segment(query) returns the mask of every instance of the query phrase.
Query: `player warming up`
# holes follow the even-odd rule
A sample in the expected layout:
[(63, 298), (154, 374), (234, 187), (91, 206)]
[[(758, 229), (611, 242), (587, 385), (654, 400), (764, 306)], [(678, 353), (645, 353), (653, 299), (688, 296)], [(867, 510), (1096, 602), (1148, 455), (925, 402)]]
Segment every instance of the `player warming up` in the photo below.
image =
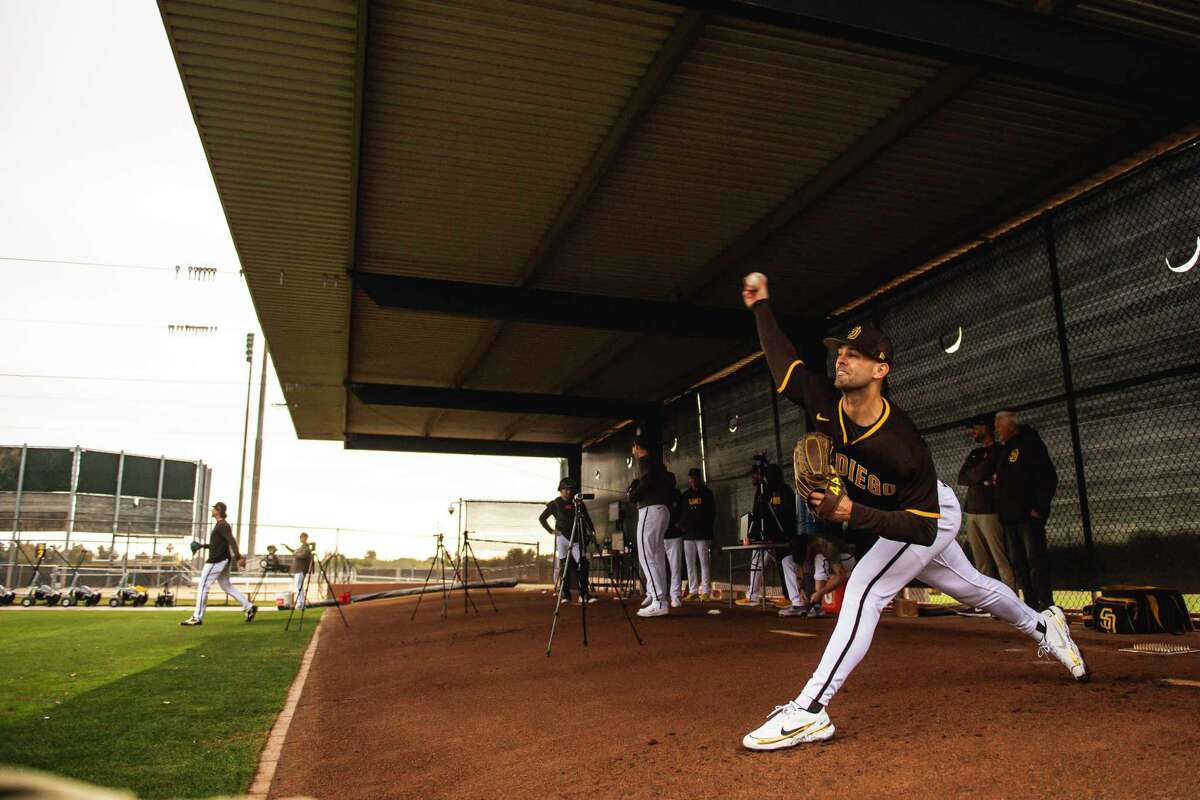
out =
[(213, 583), (217, 582), (227, 595), (237, 600), (242, 607), (246, 622), (252, 622), (259, 610), (232, 583), (228, 571), (231, 560), (244, 567), (246, 558), (240, 554), (237, 541), (226, 518), (227, 506), (222, 502), (217, 502), (212, 508), (212, 518), (216, 520), (210, 535), (209, 544), (199, 547), (210, 552), (198, 579), (196, 603), (192, 616), (181, 622), (182, 626), (202, 626), (207, 604), (207, 595)]
[(868, 650), (884, 605), (915, 578), (970, 606), (981, 608), (1030, 636), (1038, 645), (1039, 655), (1054, 655), (1079, 682), (1089, 677), (1081, 653), (1072, 640), (1064, 613), (1054, 605), (1040, 614), (1027, 606), (1007, 586), (976, 571), (956, 542), (962, 516), (954, 492), (937, 480), (930, 451), (907, 415), (883, 398), (881, 388), (894, 356), (891, 340), (867, 326), (854, 326), (841, 338), (824, 339), (825, 346), (837, 353), (834, 382), (807, 370), (775, 319), (768, 300), (767, 278), (758, 272), (745, 276), (741, 295), (746, 306), (754, 312), (760, 340), (778, 392), (805, 408), (811, 428), (832, 438), (831, 462), (840, 479), (830, 481), (827, 492), (813, 491), (807, 501), (826, 521), (847, 523), (849, 536), (878, 537), (849, 577), (839, 618), (816, 670), (797, 698), (775, 708), (764, 723), (743, 737), (743, 746), (755, 750), (772, 750), (832, 738), (835, 729), (825, 708)]

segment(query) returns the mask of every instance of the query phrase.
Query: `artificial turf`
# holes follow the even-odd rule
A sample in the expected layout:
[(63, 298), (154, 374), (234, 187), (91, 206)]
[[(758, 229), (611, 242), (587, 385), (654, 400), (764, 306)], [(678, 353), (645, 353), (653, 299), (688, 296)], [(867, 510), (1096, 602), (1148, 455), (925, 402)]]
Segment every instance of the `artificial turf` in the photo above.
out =
[(128, 789), (145, 798), (196, 797), (245, 792), (254, 774), (260, 750), (283, 703), (319, 615), (309, 612), (302, 632), (284, 632), (285, 614), (264, 610), (248, 625), (240, 613), (213, 612), (201, 627), (181, 628), (178, 622), (188, 614), (130, 610), (0, 612), (0, 764), (27, 766), (103, 785)]

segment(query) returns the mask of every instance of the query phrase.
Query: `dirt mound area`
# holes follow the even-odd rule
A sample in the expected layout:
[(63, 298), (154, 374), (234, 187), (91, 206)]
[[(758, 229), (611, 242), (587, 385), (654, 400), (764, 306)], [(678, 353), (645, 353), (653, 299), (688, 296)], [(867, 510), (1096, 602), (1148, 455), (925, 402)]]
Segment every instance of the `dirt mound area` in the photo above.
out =
[[(884, 617), (870, 653), (828, 709), (839, 732), (831, 742), (772, 753), (745, 752), (739, 740), (774, 708), (797, 695), (817, 662), (834, 620), (793, 620), (751, 609), (685, 607), (664, 618), (636, 621), (646, 645), (638, 647), (617, 603), (608, 597), (588, 608), (589, 648), (581, 646), (579, 606), (564, 606), (552, 657), (544, 655), (554, 605), (551, 595), (519, 589), (495, 592), (499, 613), (473, 592), (481, 612), (463, 616), (461, 594), (453, 599), (448, 620), (427, 596), (415, 621), (409, 620), (414, 598), (349, 607), (349, 630), (328, 614), (305, 692), (293, 720), (271, 797), (306, 794), (321, 798), (555, 797), (689, 799), (800, 796), (1194, 797), (1195, 781), (1189, 766), (1200, 743), (1200, 687), (1163, 684), (1164, 677), (1200, 682), (1200, 656), (1140, 656), (1117, 652), (1129, 642), (1152, 638), (1114, 637), (1073, 629), (1096, 675), (1090, 684), (1075, 684), (1058, 662), (1037, 660), (1033, 642), (998, 621), (954, 618), (906, 620)], [(1200, 646), (1197, 634), (1170, 640)]]

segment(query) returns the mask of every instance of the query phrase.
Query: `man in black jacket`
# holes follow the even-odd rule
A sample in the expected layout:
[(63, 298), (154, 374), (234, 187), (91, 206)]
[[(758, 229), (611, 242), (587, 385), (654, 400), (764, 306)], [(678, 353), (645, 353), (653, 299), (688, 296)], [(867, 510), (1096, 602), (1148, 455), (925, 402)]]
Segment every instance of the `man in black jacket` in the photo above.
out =
[(631, 451), (638, 463), (640, 477), (629, 486), (628, 497), (638, 508), (637, 549), (640, 565), (644, 574), (647, 593), (646, 602), (637, 613), (642, 617), (667, 616), (669, 599), (668, 586), (669, 577), (664, 539), (670, 520), (670, 507), (673, 501), (674, 479), (657, 456), (652, 454), (649, 440), (640, 435), (635, 438)]
[(698, 468), (691, 468), (688, 473), (688, 490), (683, 493), (683, 513), (680, 525), (683, 531), (689, 590), (684, 602), (708, 602), (711, 598), (710, 558), (715, 518), (715, 502), (713, 492), (703, 483), (703, 472)]
[(1058, 482), (1058, 476), (1045, 444), (1034, 429), (1020, 423), (1016, 413), (1008, 410), (996, 413), (995, 430), (1002, 443), (995, 476), (995, 492), (998, 515), (1007, 539), (1014, 572), (1027, 604), (1035, 610), (1042, 611), (1053, 605), (1052, 584), (1047, 556), (1045, 528)]
[[(597, 598), (591, 597), (588, 585), (589, 564), (586, 551), (587, 533), (593, 527), (585, 505), (581, 505), (584, 526), (581, 530), (583, 535), (571, 543), (572, 532), (575, 524), (575, 509), (574, 496), (578, 488), (570, 478), (563, 478), (558, 485), (560, 495), (548, 503), (539, 517), (539, 522), (545, 531), (555, 536), (555, 552), (558, 565), (558, 573), (561, 577), (561, 591), (564, 601), (570, 602), (571, 597), (570, 588), (573, 582), (577, 584), (580, 602), (595, 602)], [(547, 523), (552, 517), (555, 523), (553, 528)]]
[[(791, 487), (784, 481), (782, 471), (777, 464), (762, 464), (756, 460), (751, 470), (751, 479), (756, 487), (756, 495), (751, 517), (747, 543), (775, 542), (780, 545), (779, 550), (790, 554), (792, 541), (796, 536), (796, 507), (795, 494)], [(770, 564), (780, 557), (773, 549), (755, 550), (751, 560), (750, 582), (746, 597), (737, 601), (737, 605), (750, 606), (759, 604), (765, 588), (765, 575)], [(785, 582), (791, 591), (795, 580), (788, 582), (785, 569)]]
[(1017, 588), (1009, 558), (1004, 531), (996, 512), (994, 490), (994, 481), (1000, 448), (994, 440), (991, 417), (981, 414), (971, 421), (970, 427), (975, 442), (979, 445), (968, 454), (958, 476), (958, 484), (968, 488), (964, 509), (968, 542), (976, 569), (989, 578), (997, 578), (1013, 589)]

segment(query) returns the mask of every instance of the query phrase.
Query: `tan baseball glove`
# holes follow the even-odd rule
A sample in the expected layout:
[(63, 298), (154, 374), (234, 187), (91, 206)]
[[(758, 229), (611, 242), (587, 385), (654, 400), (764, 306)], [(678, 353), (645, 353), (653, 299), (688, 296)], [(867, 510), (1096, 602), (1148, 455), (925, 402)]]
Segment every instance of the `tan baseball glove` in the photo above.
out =
[(843, 487), (840, 479), (832, 465), (832, 439), (824, 433), (814, 432), (805, 435), (797, 444), (794, 451), (794, 480), (796, 489), (803, 501), (807, 502), (811, 493), (818, 490), (824, 492), (824, 499), (813, 511), (823, 519), (828, 519), (840, 502), (843, 492)]

